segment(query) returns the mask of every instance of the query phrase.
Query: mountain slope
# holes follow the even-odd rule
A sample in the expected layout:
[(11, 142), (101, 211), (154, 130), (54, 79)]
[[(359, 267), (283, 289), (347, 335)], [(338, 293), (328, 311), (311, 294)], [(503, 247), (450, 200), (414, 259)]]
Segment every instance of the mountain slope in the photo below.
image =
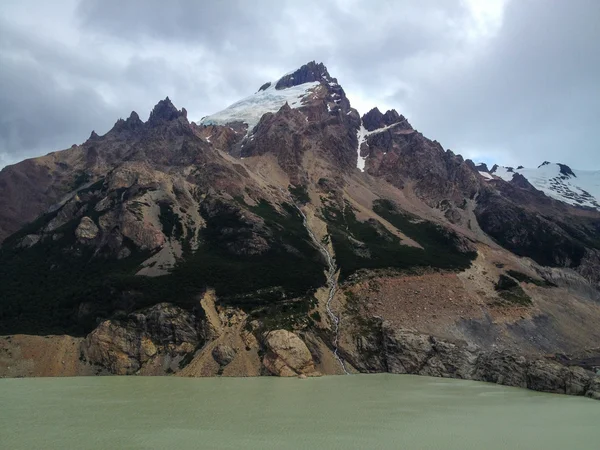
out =
[(521, 167), (517, 169), (510, 167), (494, 166), (491, 171), (481, 170), (481, 174), (489, 180), (494, 176), (510, 182), (516, 173), (521, 175), (534, 187), (548, 196), (571, 205), (600, 209), (600, 171), (590, 171), (574, 170), (563, 164), (556, 164), (545, 162), (537, 168), (529, 169)]
[[(421, 359), (434, 354), (423, 342), (441, 342), (435, 350), (447, 364), (453, 359), (439, 350), (461, 341), (478, 348), (478, 356), (500, 349), (515, 354), (540, 355), (553, 352), (580, 352), (600, 340), (600, 212), (577, 208), (545, 196), (520, 174), (507, 181), (476, 166), (414, 130), (407, 119), (393, 110), (383, 113), (376, 108), (361, 117), (324, 65), (312, 62), (260, 88), (256, 94), (194, 124), (166, 98), (158, 103), (145, 123), (134, 113), (103, 136), (94, 134), (82, 145), (6, 168), (1, 172), (0, 225), (4, 240), (0, 249), (0, 333), (65, 334), (80, 336), (81, 363), (119, 374), (243, 375), (269, 373), (284, 375), (392, 370), (408, 344)], [(415, 371), (442, 367), (433, 363), (403, 366)], [(461, 373), (476, 377), (475, 365), (467, 362)], [(438, 375), (457, 375), (448, 365)], [(294, 342), (293, 359), (284, 343)]]

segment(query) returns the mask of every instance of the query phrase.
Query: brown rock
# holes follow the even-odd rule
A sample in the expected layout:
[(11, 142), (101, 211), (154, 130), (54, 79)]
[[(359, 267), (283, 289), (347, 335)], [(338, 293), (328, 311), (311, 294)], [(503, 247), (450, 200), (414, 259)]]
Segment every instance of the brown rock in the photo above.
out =
[(143, 368), (144, 364), (156, 357), (164, 355), (166, 363), (193, 352), (202, 341), (202, 337), (194, 316), (178, 307), (166, 303), (162, 303), (140, 312), (131, 314), (124, 320), (106, 320), (87, 336), (83, 344), (83, 349), (89, 361), (108, 369), (112, 374), (123, 375), (132, 374)]
[(212, 351), (212, 355), (216, 362), (221, 366), (226, 366), (235, 358), (236, 352), (234, 349), (227, 345), (217, 345)]
[(314, 361), (310, 352), (305, 343), (295, 334), (286, 330), (276, 330), (268, 333), (265, 337), (265, 341), (268, 351), (263, 360), (265, 367), (274, 375), (286, 377), (312, 373), (315, 371)]
[(85, 243), (90, 241), (96, 238), (99, 232), (99, 229), (92, 219), (86, 216), (81, 219), (80, 223), (75, 231), (75, 234), (79, 242)]

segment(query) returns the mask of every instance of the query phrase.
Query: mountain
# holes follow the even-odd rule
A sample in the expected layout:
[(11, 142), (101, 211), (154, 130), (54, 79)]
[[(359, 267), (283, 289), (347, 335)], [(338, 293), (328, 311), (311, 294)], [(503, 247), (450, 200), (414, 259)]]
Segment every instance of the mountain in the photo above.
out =
[[(523, 169), (507, 180), (424, 137), (399, 112), (373, 109), (361, 117), (323, 63), (311, 62), (263, 86), (252, 95), (194, 124), (167, 98), (158, 102), (145, 123), (133, 112), (102, 137), (93, 132), (83, 144), (4, 168), (0, 173), (0, 335), (0, 375), (70, 375), (104, 373), (196, 376), (273, 374), (282, 376), (384, 371), (477, 379), (550, 391), (597, 396), (600, 385), (589, 372), (600, 337), (600, 211), (590, 207), (574, 206), (541, 192), (535, 178)], [(575, 187), (579, 171), (569, 171), (564, 181)]]
[(600, 171), (592, 171), (572, 170), (568, 165), (551, 163), (546, 161), (534, 169), (528, 169), (521, 166), (516, 169), (494, 165), (490, 171), (485, 167), (481, 167), (480, 173), (487, 179), (501, 178), (506, 181), (511, 181), (516, 173), (521, 175), (534, 187), (548, 196), (571, 205), (600, 209)]

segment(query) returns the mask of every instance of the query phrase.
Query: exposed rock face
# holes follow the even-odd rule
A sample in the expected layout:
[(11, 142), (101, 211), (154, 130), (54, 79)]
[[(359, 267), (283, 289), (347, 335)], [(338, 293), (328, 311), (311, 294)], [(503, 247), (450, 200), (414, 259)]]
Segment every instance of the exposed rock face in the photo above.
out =
[(162, 121), (169, 121), (174, 120), (180, 117), (187, 118), (187, 113), (185, 109), (180, 110), (182, 111), (177, 110), (171, 101), (167, 96), (165, 100), (161, 100), (154, 108), (150, 115), (148, 121), (148, 125), (151, 126), (159, 124)]
[(578, 266), (585, 253), (585, 248), (581, 243), (571, 237), (556, 223), (530, 210), (516, 205), (497, 193), (486, 191), (480, 195), (475, 211), (479, 224), (484, 231), (497, 240), (504, 246), (517, 254), (530, 257), (542, 265), (574, 267)]
[(449, 151), (445, 151), (438, 142), (429, 140), (419, 133), (411, 129), (403, 130), (399, 125), (381, 132), (370, 135), (367, 139), (369, 152), (366, 167), (367, 172), (375, 176), (381, 177), (399, 188), (403, 189), (407, 181), (413, 181), (415, 185), (415, 193), (429, 205), (435, 207), (445, 200), (457, 205), (461, 204), (464, 200), (474, 198), (481, 186), (480, 176), (475, 169), (465, 162), (462, 158)]
[(307, 147), (307, 143), (300, 132), (306, 126), (306, 118), (300, 111), (293, 109), (287, 103), (276, 113), (266, 113), (255, 128), (254, 139), (243, 147), (241, 156), (246, 157), (271, 153), (275, 155), (280, 166), (294, 179), (298, 179), (303, 155)]
[(240, 156), (245, 157), (269, 154), (274, 155), (279, 165), (290, 177), (291, 184), (303, 184), (309, 176), (303, 168), (304, 155), (310, 150), (318, 152), (319, 157), (328, 162), (337, 170), (350, 171), (356, 167), (357, 147), (356, 133), (360, 120), (357, 112), (352, 109), (342, 87), (333, 82), (320, 84), (302, 108), (293, 109), (286, 103), (275, 113), (268, 113), (264, 115), (254, 129), (251, 139), (244, 141)]
[(372, 109), (362, 117), (363, 126), (369, 131), (373, 131), (377, 129), (396, 124), (398, 124), (398, 128), (404, 130), (412, 130), (412, 127), (405, 117), (397, 113), (397, 111), (393, 109), (388, 111), (384, 114), (381, 113), (377, 107)]
[(83, 349), (88, 361), (106, 368), (113, 374), (122, 375), (134, 374), (153, 359), (162, 358), (167, 367), (179, 361), (183, 356), (194, 351), (203, 341), (203, 336), (200, 325), (195, 316), (173, 305), (162, 303), (140, 312), (128, 315), (124, 320), (108, 320), (103, 322), (91, 333), (87, 336), (83, 344)]
[(84, 243), (90, 241), (94, 239), (98, 236), (99, 229), (90, 217), (85, 216), (81, 220), (75, 232), (76, 237), (79, 241)]
[(283, 77), (276, 83), (276, 89), (282, 89), (306, 83), (318, 81), (337, 81), (331, 78), (324, 64), (311, 61), (294, 72)]
[[(594, 398), (600, 397), (599, 389), (600, 377), (580, 367), (568, 367), (556, 361), (533, 356), (529, 357), (515, 354), (507, 351), (486, 350), (463, 342), (452, 342), (429, 335), (402, 329), (394, 329), (384, 322), (379, 332), (368, 337), (371, 342), (357, 347), (347, 354), (348, 360), (356, 367), (362, 370), (381, 367), (385, 371), (401, 374), (413, 374), (483, 381), (547, 392), (574, 395), (583, 395)], [(373, 365), (373, 350), (379, 352), (380, 364)], [(365, 366), (365, 358), (370, 358), (370, 362)]]
[(210, 198), (201, 203), (200, 210), (203, 216), (210, 222), (211, 220), (224, 222), (232, 226), (225, 226), (219, 229), (211, 229), (211, 238), (217, 243), (222, 243), (227, 250), (233, 254), (238, 255), (262, 255), (270, 249), (270, 245), (269, 240), (272, 235), (271, 231), (266, 227), (263, 219), (256, 215), (242, 210), (235, 205), (221, 200)]
[(120, 119), (116, 122), (111, 131), (111, 132), (115, 133), (124, 132), (134, 132), (142, 128), (145, 123), (140, 119), (138, 114), (133, 110), (130, 115), (126, 120)]
[(300, 374), (314, 374), (315, 370), (314, 362), (311, 354), (305, 343), (295, 334), (286, 330), (276, 330), (268, 333), (265, 337), (265, 344), (268, 350), (263, 360), (264, 366), (274, 375), (285, 377), (296, 376)]

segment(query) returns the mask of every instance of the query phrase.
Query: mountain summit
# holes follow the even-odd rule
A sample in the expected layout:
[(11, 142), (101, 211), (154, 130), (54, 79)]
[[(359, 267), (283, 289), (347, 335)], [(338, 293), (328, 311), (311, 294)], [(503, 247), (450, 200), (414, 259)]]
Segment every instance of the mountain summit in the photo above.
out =
[[(67, 360), (61, 375), (94, 374), (262, 375), (297, 376), (337, 373), (390, 371), (493, 381), (542, 390), (597, 396), (600, 384), (588, 370), (600, 337), (600, 213), (593, 202), (593, 175), (562, 165), (546, 164), (535, 170), (479, 166), (421, 134), (397, 111), (372, 110), (361, 116), (324, 65), (313, 61), (263, 86), (255, 93), (194, 124), (167, 98), (157, 103), (145, 124), (134, 111), (101, 137), (94, 132), (85, 143), (4, 168), (0, 173), (0, 334), (26, 335), (6, 342), (8, 357), (0, 357), (0, 375), (53, 374), (40, 362), (26, 360), (32, 349)], [(547, 354), (571, 355), (548, 360)]]
[(333, 83), (337, 84), (337, 80), (329, 75), (328, 71), (324, 64), (313, 61), (306, 64), (294, 71), (285, 75), (276, 82), (275, 89), (279, 90), (307, 83), (318, 82)]

